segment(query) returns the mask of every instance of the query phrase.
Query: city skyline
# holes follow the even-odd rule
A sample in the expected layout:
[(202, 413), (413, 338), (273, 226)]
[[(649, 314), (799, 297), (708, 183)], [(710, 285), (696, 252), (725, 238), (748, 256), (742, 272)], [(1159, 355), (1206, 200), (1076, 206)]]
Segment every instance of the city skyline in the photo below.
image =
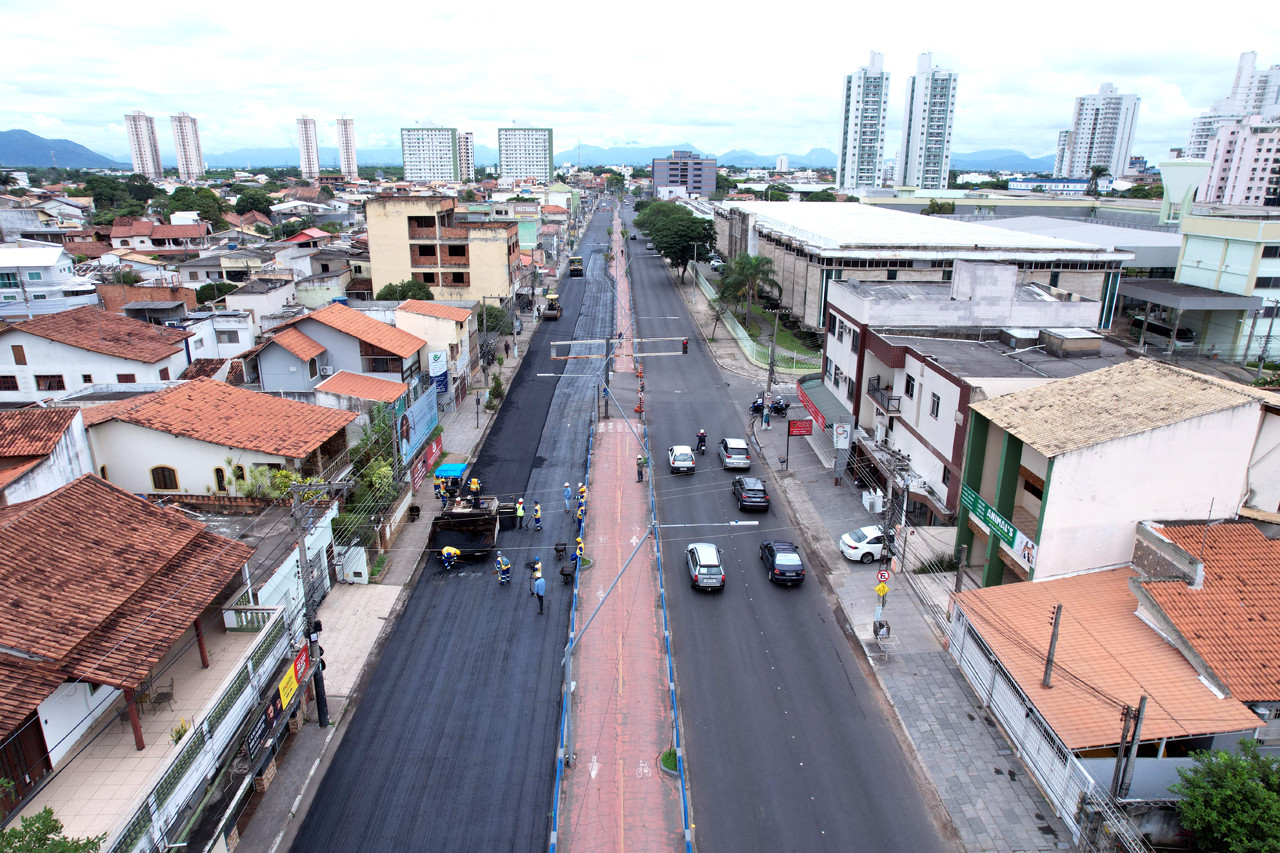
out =
[[(771, 38), (762, 60), (734, 85), (689, 86), (724, 73), (725, 51), (767, 31), (752, 23), (726, 25), (713, 9), (685, 9), (691, 26), (705, 25), (724, 46), (684, 51), (656, 39), (623, 39), (621, 47), (603, 45), (600, 32), (629, 32), (635, 17), (625, 10), (595, 9), (589, 21), (570, 16), (555, 38), (574, 46), (570, 62), (540, 61), (513, 67), (476, 60), (502, 43), (479, 50), (465, 39), (434, 44), (428, 51), (365, 50), (338, 75), (300, 74), (289, 50), (264, 50), (262, 37), (297, 26), (284, 9), (262, 9), (252, 38), (231, 22), (212, 21), (195, 29), (176, 9), (144, 0), (135, 20), (82, 23), (53, 5), (14, 10), (5, 48), (12, 66), (23, 70), (0, 82), (0, 128), (23, 128), (44, 137), (71, 139), (116, 159), (129, 151), (123, 116), (135, 110), (166, 117), (185, 110), (198, 119), (206, 156), (248, 147), (297, 147), (296, 116), (315, 116), (320, 147), (338, 146), (337, 117), (356, 119), (361, 149), (399, 148), (399, 129), (421, 123), (470, 129), (477, 145), (496, 149), (500, 126), (553, 127), (563, 149), (580, 141), (597, 146), (689, 144), (714, 153), (741, 148), (763, 154), (803, 153), (814, 147), (840, 151), (843, 84), (873, 50), (883, 54), (891, 80), (885, 154), (899, 150), (906, 85), (920, 52), (964, 80), (957, 100), (952, 151), (1014, 148), (1034, 157), (1054, 154), (1058, 131), (1071, 122), (1074, 99), (1108, 82), (1144, 101), (1133, 152), (1158, 161), (1173, 147), (1186, 147), (1193, 120), (1228, 93), (1240, 53), (1255, 49), (1262, 68), (1280, 61), (1269, 46), (1280, 42), (1280, 21), (1261, 21), (1236, 43), (1204, 39), (1174, 15), (1144, 18), (1143, 39), (1094, 47), (1071, 39), (1000, 50), (979, 50), (974, 40), (1006, 31), (966, 30), (933, 1), (918, 17), (922, 27), (898, 27), (893, 9), (875, 8), (859, 19), (859, 37), (839, 51), (813, 51), (811, 23)], [(491, 13), (470, 8), (432, 11), (436, 30), (484, 33), (492, 23)], [(64, 44), (90, 38), (148, 56), (147, 64), (112, 61), (104, 51), (63, 51)], [(375, 2), (362, 10), (371, 37), (394, 40), (392, 6)], [(245, 73), (218, 75), (157, 74), (151, 68), (187, 67), (195, 55)], [(504, 11), (504, 32), (532, 33), (544, 25), (531, 8)], [(1025, 7), (999, 2), (987, 20), (1008, 21), (1010, 38), (1029, 19)], [(443, 94), (422, 98), (416, 83), (425, 76), (449, 79)], [(810, 4), (791, 10), (797, 22), (829, 19), (829, 9)], [(320, 3), (317, 18), (340, 13), (343, 7)], [(172, 139), (160, 138), (162, 154), (171, 155)], [(64, 59), (51, 65), (43, 59), (56, 51)]]

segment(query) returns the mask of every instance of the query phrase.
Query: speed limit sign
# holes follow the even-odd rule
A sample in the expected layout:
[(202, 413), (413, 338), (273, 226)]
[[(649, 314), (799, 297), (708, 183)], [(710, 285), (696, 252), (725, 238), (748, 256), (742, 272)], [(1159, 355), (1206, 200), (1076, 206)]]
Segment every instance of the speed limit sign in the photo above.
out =
[(877, 573), (877, 577), (878, 581), (883, 582), (887, 582), (889, 579), (889, 571), (881, 569)]

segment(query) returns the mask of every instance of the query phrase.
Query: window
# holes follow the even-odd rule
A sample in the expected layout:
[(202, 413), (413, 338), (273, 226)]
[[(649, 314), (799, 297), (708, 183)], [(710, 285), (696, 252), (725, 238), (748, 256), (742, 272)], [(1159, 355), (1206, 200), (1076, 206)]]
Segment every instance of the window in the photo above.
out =
[(101, 479), (106, 480), (108, 479), (107, 472), (107, 466), (101, 466), (99, 472)]
[(42, 281), (42, 274), (39, 272), (28, 272), (27, 277), (29, 281)]
[(151, 469), (151, 476), (153, 488), (158, 491), (176, 491), (178, 488), (178, 482), (176, 472), (172, 467), (164, 466), (158, 466)]
[(18, 391), (19, 389), (17, 377), (12, 375), (0, 375), (0, 391)]
[(47, 299), (47, 294), (33, 294), (32, 297), (33, 301), (38, 301)]
[(1264, 258), (1280, 258), (1280, 245), (1263, 245), (1261, 257)]
[(460, 272), (451, 272), (452, 279), (452, 283), (460, 285), (465, 284), (465, 274)]
[(168, 381), (170, 378), (170, 372), (168, 367), (164, 367), (159, 372), (159, 379), (163, 381)]
[(232, 330), (224, 331), (220, 330), (215, 333), (218, 344), (239, 344), (239, 339), (238, 331)]
[(318, 360), (315, 358), (311, 358), (308, 363), (308, 367), (309, 377), (313, 379), (317, 377), (319, 372), (318, 369)]
[(232, 467), (232, 475), (234, 480), (239, 481), (244, 481), (246, 478), (245, 468), (239, 464)]
[(949, 485), (951, 478), (951, 472), (949, 468), (944, 466), (942, 470), (941, 482), (944, 487)]
[(828, 313), (827, 330), (829, 334), (835, 334), (837, 318), (833, 311)]
[(849, 328), (850, 344), (850, 352), (857, 352), (859, 347), (860, 333), (856, 327), (850, 326)]
[(215, 481), (215, 492), (224, 493), (227, 491), (226, 475), (225, 469), (216, 466), (213, 470)]
[(82, 384), (89, 385), (93, 384), (92, 374), (82, 374)]
[(930, 416), (935, 419), (938, 418), (940, 410), (940, 397), (935, 393), (931, 393)]
[(915, 393), (916, 381), (914, 377), (909, 375), (905, 377), (905, 396), (913, 399)]
[(27, 363), (24, 349), (22, 345), (12, 345), (11, 349), (15, 365), (21, 366), (25, 366)]
[(35, 376), (36, 384), (37, 391), (59, 391), (66, 390), (65, 382), (62, 375), (39, 375)]
[(0, 273), (0, 288), (15, 288), (20, 287), (16, 273), (6, 272), (4, 273)]
[(886, 280), (893, 281), (897, 279), (898, 271), (897, 269), (887, 269), (886, 272)]
[(198, 272), (194, 271), (190, 271), (188, 274), (188, 280), (195, 281), (199, 280), (199, 276)]
[(117, 383), (124, 384), (129, 384), (136, 383), (136, 374), (129, 373), (125, 374), (117, 374)]

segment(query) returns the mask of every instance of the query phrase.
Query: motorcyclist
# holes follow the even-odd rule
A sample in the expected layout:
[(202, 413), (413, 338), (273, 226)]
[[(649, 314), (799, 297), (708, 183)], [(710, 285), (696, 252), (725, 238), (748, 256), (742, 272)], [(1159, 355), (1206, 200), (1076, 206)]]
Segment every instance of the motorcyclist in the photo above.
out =
[(701, 453), (705, 453), (705, 451), (707, 436), (705, 429), (700, 429), (697, 435), (696, 449)]
[(441, 555), (445, 570), (452, 570), (461, 554), (460, 550), (451, 546), (447, 546), (442, 549)]
[(751, 405), (750, 410), (752, 414), (758, 414), (763, 411), (764, 405), (763, 396), (758, 395)]

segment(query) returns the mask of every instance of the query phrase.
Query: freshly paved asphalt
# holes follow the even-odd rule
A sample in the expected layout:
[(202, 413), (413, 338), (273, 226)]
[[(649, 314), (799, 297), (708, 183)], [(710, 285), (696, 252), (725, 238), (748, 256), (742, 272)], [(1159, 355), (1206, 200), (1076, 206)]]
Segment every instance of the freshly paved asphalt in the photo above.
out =
[(499, 586), (489, 564), (472, 564), (446, 575), (435, 561), (427, 564), (393, 632), (292, 844), (295, 851), (354, 851), (543, 850), (549, 839), (560, 706), (561, 658), (568, 631), (569, 594), (549, 576), (546, 615), (540, 615), (527, 587), (526, 561), (540, 555), (547, 567), (554, 567), (553, 542), (573, 540), (570, 517), (563, 512), (562, 485), (584, 479), (589, 419), (600, 361), (551, 361), (551, 340), (602, 338), (612, 334), (612, 291), (603, 276), (603, 250), (608, 216), (598, 216), (588, 232), (581, 251), (589, 260), (587, 278), (565, 280), (561, 294), (566, 313), (559, 321), (542, 323), (519, 343), (530, 347), (474, 468), (489, 493), (542, 501), (545, 530), (503, 530), (498, 543), (516, 568), (511, 585)]
[[(948, 848), (889, 723), (884, 704), (868, 683), (815, 577), (795, 588), (776, 588), (766, 580), (758, 544), (768, 537), (800, 541), (781, 506), (762, 514), (739, 513), (730, 493), (731, 473), (720, 469), (714, 446), (722, 436), (746, 437), (745, 399), (732, 398), (718, 369), (697, 338), (681, 291), (641, 238), (628, 247), (637, 256), (629, 265), (640, 337), (690, 336), (689, 355), (645, 359), (646, 401), (661, 524), (708, 525), (664, 528), (661, 538), (693, 816), (695, 845), (700, 852), (749, 850), (942, 851)], [(697, 592), (688, 586), (683, 549), (691, 541), (711, 541), (723, 549), (727, 578), (724, 592)], [(670, 475), (664, 463), (669, 444), (693, 444), (699, 427), (708, 431), (708, 451), (694, 475)], [(753, 518), (761, 523), (753, 528), (714, 526)], [(649, 351), (672, 348), (669, 343), (648, 345)], [(758, 460), (751, 473), (768, 477)]]

